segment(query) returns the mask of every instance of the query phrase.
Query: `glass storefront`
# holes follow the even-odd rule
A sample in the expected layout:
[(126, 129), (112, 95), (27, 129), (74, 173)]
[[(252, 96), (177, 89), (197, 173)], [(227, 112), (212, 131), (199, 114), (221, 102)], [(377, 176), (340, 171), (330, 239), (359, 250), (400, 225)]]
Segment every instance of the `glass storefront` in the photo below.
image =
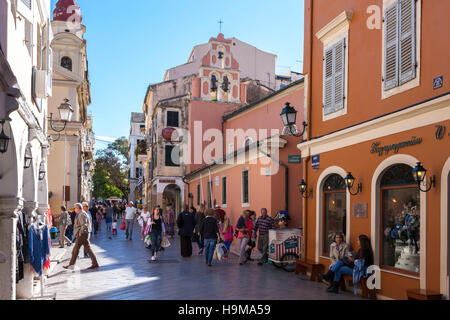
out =
[(387, 267), (415, 273), (420, 273), (420, 193), (414, 180), (412, 173), (412, 167), (401, 164), (392, 167), (386, 171), (381, 180), (382, 222), (382, 236), (383, 240), (381, 257), (383, 266)]
[(341, 232), (346, 235), (346, 195), (345, 180), (340, 176), (336, 174), (329, 176), (323, 187), (324, 201), (324, 215), (323, 224), (324, 228), (323, 233), (324, 238), (323, 241), (323, 255), (328, 256), (330, 252), (330, 246), (333, 242), (333, 239), (336, 232)]

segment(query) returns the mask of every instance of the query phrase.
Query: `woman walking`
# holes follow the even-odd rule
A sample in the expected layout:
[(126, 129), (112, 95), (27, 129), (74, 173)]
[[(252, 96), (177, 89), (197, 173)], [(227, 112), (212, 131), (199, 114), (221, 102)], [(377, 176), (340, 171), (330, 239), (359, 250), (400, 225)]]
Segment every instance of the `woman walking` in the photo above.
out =
[(149, 218), (148, 222), (150, 226), (149, 234), (151, 238), (152, 252), (152, 261), (156, 261), (157, 257), (157, 252), (159, 251), (161, 242), (163, 236), (166, 236), (166, 231), (164, 221), (160, 209), (156, 207), (153, 211)]
[(141, 218), (142, 224), (141, 230), (142, 240), (146, 239), (145, 238), (145, 234), (144, 234), (151, 214), (148, 210), (148, 206), (146, 205), (144, 205), (143, 209), (140, 215), (140, 220)]
[(174, 237), (175, 233), (175, 212), (172, 207), (172, 205), (168, 205), (166, 209), (166, 213), (165, 226), (167, 233), (167, 234), (171, 239)]
[(227, 249), (228, 253), (230, 251), (231, 243), (232, 245), (234, 235), (233, 231), (234, 231), (229, 218), (227, 217), (225, 220), (223, 227), (222, 232), (224, 239), (224, 244)]
[(212, 261), (217, 242), (217, 241), (220, 236), (219, 232), (218, 223), (214, 216), (214, 210), (209, 208), (206, 212), (206, 216), (201, 223), (199, 230), (200, 233), (204, 239), (205, 247), (205, 251), (206, 263), (210, 268), (212, 265)]

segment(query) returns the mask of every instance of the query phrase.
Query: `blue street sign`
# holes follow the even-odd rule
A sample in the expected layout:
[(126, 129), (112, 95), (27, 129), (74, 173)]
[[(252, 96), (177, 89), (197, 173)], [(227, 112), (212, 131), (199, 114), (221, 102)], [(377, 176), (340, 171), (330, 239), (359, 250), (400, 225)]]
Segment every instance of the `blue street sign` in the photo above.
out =
[(441, 76), (439, 77), (434, 79), (434, 83), (433, 88), (435, 90), (443, 87), (443, 76)]
[(320, 167), (320, 155), (314, 155), (316, 156), (312, 156), (312, 168), (316, 168)]

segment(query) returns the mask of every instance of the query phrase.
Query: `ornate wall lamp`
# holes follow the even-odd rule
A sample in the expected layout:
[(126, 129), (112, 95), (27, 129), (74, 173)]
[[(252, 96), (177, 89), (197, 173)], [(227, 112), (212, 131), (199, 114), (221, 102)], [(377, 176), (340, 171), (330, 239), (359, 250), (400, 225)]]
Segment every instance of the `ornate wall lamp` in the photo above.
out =
[(64, 124), (63, 128), (58, 130), (54, 128), (53, 123), (53, 113), (50, 113), (50, 118), (49, 120), (51, 129), (56, 132), (59, 133), (65, 130), (68, 122), (70, 122), (73, 114), (74, 113), (74, 109), (72, 107), (68, 102), (70, 101), (69, 99), (65, 98), (63, 103), (58, 107), (58, 109), (60, 116), (60, 120), (64, 122)]
[(302, 179), (298, 186), (301, 194), (303, 198), (307, 199), (310, 198), (312, 199), (313, 197), (313, 191), (312, 187), (309, 191), (309, 193), (307, 190), (308, 186), (304, 179)]
[(40, 181), (44, 180), (46, 172), (45, 170), (45, 166), (43, 160), (40, 165), (39, 174), (39, 181)]
[(357, 192), (355, 193), (354, 193), (351, 191), (353, 188), (355, 182), (355, 178), (353, 176), (351, 172), (349, 172), (347, 176), (345, 178), (345, 183), (348, 190), (351, 195), (355, 196), (362, 192), (362, 183), (359, 183), (357, 188)]
[(281, 116), (284, 126), (282, 133), (282, 135), (291, 135), (297, 137), (302, 137), (304, 133), (305, 133), (308, 126), (307, 122), (303, 122), (303, 129), (301, 133), (299, 133), (296, 124), (297, 110), (296, 112), (295, 108), (290, 105), (290, 102), (286, 102), (285, 107), (282, 111)]
[(32, 156), (31, 151), (29, 147), (28, 146), (25, 152), (24, 161), (24, 169), (27, 169), (31, 167), (32, 161)]
[(436, 177), (433, 175), (430, 179), (430, 183), (425, 185), (426, 190), (422, 190), (421, 186), (423, 183), (425, 179), (427, 170), (422, 166), (421, 162), (418, 162), (416, 167), (413, 170), (413, 176), (416, 182), (417, 182), (418, 188), (421, 192), (429, 192), (431, 189), (436, 187)]

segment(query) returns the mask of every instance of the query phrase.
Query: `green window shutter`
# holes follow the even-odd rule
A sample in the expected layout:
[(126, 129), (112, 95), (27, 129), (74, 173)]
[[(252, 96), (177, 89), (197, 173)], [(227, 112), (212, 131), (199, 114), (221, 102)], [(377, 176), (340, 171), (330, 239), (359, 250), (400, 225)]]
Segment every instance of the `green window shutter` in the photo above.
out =
[(405, 83), (415, 78), (416, 74), (416, 19), (415, 0), (401, 0), (399, 3), (399, 33), (400, 37), (399, 46), (399, 59), (400, 81), (400, 85)]
[(399, 67), (398, 50), (398, 3), (394, 3), (393, 5), (386, 9), (385, 14), (385, 40), (384, 82), (384, 90), (388, 90), (397, 86), (398, 86), (398, 71)]
[(324, 114), (327, 115), (334, 112), (334, 90), (333, 81), (334, 77), (333, 56), (333, 47), (325, 51), (324, 64)]
[(333, 96), (334, 102), (334, 112), (344, 108), (344, 103), (345, 95), (344, 97), (345, 79), (345, 37), (335, 45), (333, 49), (334, 53), (334, 76), (333, 74), (334, 82), (334, 98)]

